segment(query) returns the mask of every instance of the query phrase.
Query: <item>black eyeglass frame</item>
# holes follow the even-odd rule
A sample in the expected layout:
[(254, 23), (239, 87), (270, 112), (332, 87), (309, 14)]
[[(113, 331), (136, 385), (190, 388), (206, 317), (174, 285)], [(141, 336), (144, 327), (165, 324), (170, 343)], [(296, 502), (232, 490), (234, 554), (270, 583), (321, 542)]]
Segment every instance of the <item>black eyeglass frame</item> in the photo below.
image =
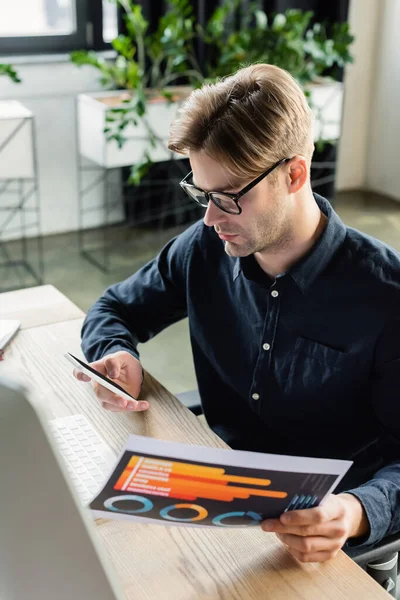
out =
[[(206, 191), (193, 184), (187, 182), (188, 178), (192, 175), (193, 171), (190, 171), (179, 184), (193, 201), (205, 208), (208, 206), (210, 200), (221, 210), (226, 213), (240, 215), (242, 211), (239, 201), (242, 197), (252, 189), (273, 171), (283, 164), (291, 160), (291, 158), (285, 158), (280, 160), (237, 193), (232, 193), (221, 191)], [(219, 202), (217, 198), (214, 198), (213, 194), (222, 194), (232, 199), (237, 206), (238, 212), (232, 212), (223, 207)], [(192, 196), (187, 188), (194, 189), (204, 194), (205, 196), (206, 203), (203, 203)]]

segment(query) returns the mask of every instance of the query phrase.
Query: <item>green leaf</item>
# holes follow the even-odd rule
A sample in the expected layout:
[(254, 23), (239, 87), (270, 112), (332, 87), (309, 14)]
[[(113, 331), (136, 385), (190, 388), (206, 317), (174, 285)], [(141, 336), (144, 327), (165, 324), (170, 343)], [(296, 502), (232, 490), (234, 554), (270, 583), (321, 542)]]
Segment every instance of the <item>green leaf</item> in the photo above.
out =
[(111, 43), (114, 49), (120, 54), (129, 60), (133, 58), (136, 52), (136, 48), (133, 44), (129, 37), (123, 35), (119, 35), (118, 37), (114, 39)]
[(13, 66), (9, 64), (0, 64), (0, 76), (7, 76), (15, 83), (21, 83), (22, 80), (21, 80)]
[(125, 86), (129, 89), (136, 89), (140, 85), (141, 79), (141, 75), (139, 66), (136, 61), (132, 60), (127, 64), (126, 73), (126, 79), (127, 85)]
[(141, 117), (145, 114), (146, 110), (146, 97), (143, 89), (140, 85), (136, 91), (136, 95), (134, 99), (134, 107), (135, 111), (139, 117)]
[(170, 92), (166, 90), (163, 90), (161, 93), (164, 98), (170, 103), (174, 102), (173, 101), (173, 94)]
[(256, 10), (255, 13), (256, 25), (258, 29), (262, 31), (266, 31), (268, 24), (268, 18), (265, 12), (261, 10)]
[(124, 17), (125, 24), (129, 35), (135, 40), (136, 40), (139, 35), (143, 36), (147, 31), (149, 24), (142, 14), (142, 7), (140, 4), (136, 4), (130, 3), (130, 11), (125, 14)]
[(116, 141), (119, 149), (123, 149), (122, 148), (124, 144), (127, 140), (122, 134), (118, 133), (113, 133), (113, 134), (107, 137), (107, 142)]
[(286, 24), (286, 18), (284, 14), (276, 14), (274, 19), (273, 20), (272, 27), (273, 31), (282, 31)]
[(149, 153), (146, 152), (142, 160), (131, 166), (130, 175), (128, 179), (128, 183), (136, 186), (139, 185), (142, 179), (148, 172), (150, 168), (153, 163), (150, 157)]
[(71, 52), (70, 57), (71, 61), (75, 64), (79, 66), (86, 65), (90, 65), (100, 69), (103, 67), (103, 63), (101, 59), (97, 57), (96, 53), (91, 51), (89, 52), (85, 50), (79, 50)]

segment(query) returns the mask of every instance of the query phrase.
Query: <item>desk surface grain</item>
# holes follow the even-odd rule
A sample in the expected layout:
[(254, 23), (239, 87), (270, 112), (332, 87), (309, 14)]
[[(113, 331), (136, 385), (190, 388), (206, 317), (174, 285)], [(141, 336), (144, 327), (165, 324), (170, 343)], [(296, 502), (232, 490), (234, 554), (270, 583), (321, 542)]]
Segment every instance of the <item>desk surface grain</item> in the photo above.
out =
[[(331, 600), (369, 600), (390, 599), (389, 595), (342, 552), (333, 560), (323, 564), (302, 564), (294, 560), (273, 534), (267, 534), (257, 528), (224, 530), (188, 528), (99, 520), (96, 528), (102, 543), (117, 573), (117, 577), (127, 600), (193, 600), (198, 599), (217, 600), (288, 600), (292, 599)], [(84, 413), (115, 452), (119, 452), (130, 433), (212, 447), (226, 447), (223, 441), (181, 404), (164, 388), (147, 373), (141, 396), (150, 402), (150, 409), (143, 413), (132, 414), (108, 413), (101, 408), (89, 384), (80, 383), (73, 378), (69, 364), (61, 355), (68, 350), (79, 355), (79, 336), (81, 319), (24, 330), (12, 341), (6, 360), (0, 364), (0, 374), (11, 375), (13, 371), (33, 384), (35, 390), (34, 401), (48, 417)]]
[(0, 319), (16, 319), (20, 321), (22, 329), (75, 319), (84, 317), (83, 311), (79, 308), (57, 289), (50, 284), (41, 286), (0, 293)]

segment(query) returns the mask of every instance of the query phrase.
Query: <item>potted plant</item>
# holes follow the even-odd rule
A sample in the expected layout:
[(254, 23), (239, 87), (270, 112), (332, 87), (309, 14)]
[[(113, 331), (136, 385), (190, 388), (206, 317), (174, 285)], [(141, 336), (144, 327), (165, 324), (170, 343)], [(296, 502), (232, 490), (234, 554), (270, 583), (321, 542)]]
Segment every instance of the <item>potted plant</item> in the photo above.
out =
[[(72, 61), (78, 65), (92, 65), (100, 71), (103, 85), (118, 91), (80, 96), (78, 106), (80, 121), (80, 144), (82, 153), (104, 166), (118, 166), (133, 164), (130, 181), (137, 184), (153, 161), (169, 159), (171, 155), (166, 148), (169, 126), (181, 101), (192, 87), (200, 85), (205, 81), (211, 82), (235, 71), (242, 66), (256, 62), (271, 63), (286, 69), (297, 79), (304, 91), (316, 116), (315, 142), (318, 150), (325, 150), (327, 145), (333, 146), (339, 138), (343, 89), (340, 77), (343, 66), (352, 60), (349, 48), (353, 40), (347, 23), (331, 24), (330, 29), (319, 23), (312, 23), (313, 13), (294, 9), (275, 15), (271, 20), (255, 1), (244, 7), (241, 0), (225, 0), (213, 13), (203, 29), (197, 24), (189, 0), (168, 0), (166, 14), (160, 19), (155, 33), (148, 34), (148, 23), (143, 17), (140, 5), (128, 0), (116, 0), (123, 9), (126, 33), (117, 37), (112, 44), (118, 55), (114, 62), (107, 62), (92, 52), (79, 51), (72, 54)], [(206, 47), (206, 61), (204, 74), (198, 64), (193, 43), (198, 35)], [(189, 87), (171, 87), (172, 83), (186, 83)]]
[[(72, 53), (71, 60), (78, 65), (91, 65), (100, 71), (102, 84), (111, 91), (94, 94), (82, 94), (78, 98), (79, 140), (81, 153), (106, 168), (131, 165), (130, 182), (137, 184), (153, 162), (171, 159), (171, 153), (167, 147), (170, 121), (174, 118), (180, 102), (188, 95), (194, 84), (201, 84), (203, 78), (196, 60), (193, 43), (196, 33), (193, 11), (189, 0), (168, 0), (166, 13), (161, 17), (154, 33), (148, 33), (149, 24), (142, 14), (142, 6), (129, 0), (115, 0), (123, 9), (126, 34), (121, 34), (111, 43), (118, 56), (113, 63), (100, 58), (94, 52), (78, 51)], [(178, 81), (184, 81), (187, 85), (173, 86)]]

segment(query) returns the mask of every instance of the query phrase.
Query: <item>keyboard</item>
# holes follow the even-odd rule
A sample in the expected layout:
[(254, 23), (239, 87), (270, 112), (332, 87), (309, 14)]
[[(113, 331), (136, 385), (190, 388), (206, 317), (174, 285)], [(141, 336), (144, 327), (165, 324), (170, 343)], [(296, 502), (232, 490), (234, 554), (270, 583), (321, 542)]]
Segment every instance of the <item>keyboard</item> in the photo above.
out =
[(67, 470), (75, 486), (82, 503), (86, 505), (93, 499), (105, 482), (116, 463), (116, 458), (113, 452), (101, 438), (84, 415), (79, 414), (50, 420), (49, 425), (54, 438), (66, 465)]

